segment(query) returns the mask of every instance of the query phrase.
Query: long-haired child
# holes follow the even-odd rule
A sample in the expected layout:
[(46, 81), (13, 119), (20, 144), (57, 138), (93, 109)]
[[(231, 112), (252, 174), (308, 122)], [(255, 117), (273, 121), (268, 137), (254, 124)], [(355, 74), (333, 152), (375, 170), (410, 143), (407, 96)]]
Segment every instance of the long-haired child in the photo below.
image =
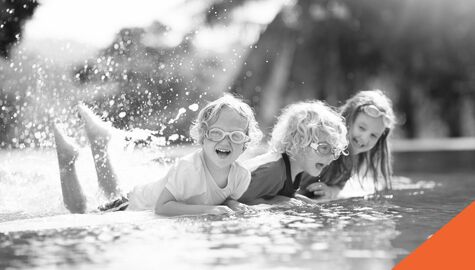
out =
[(340, 109), (341, 115), (345, 118), (348, 129), (349, 155), (341, 157), (325, 168), (318, 177), (313, 177), (307, 174), (303, 176), (302, 185), (300, 192), (307, 196), (322, 199), (333, 199), (339, 197), (360, 196), (386, 190), (391, 188), (391, 178), (392, 172), (390, 148), (388, 144), (388, 138), (395, 125), (396, 120), (391, 101), (380, 89), (359, 92), (347, 100)]

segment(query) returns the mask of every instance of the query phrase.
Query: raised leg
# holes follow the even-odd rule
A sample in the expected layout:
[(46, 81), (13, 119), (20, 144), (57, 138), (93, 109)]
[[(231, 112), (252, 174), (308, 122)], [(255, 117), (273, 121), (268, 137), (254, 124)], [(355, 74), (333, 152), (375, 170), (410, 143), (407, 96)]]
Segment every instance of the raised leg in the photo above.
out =
[(63, 200), (67, 209), (73, 213), (85, 213), (86, 209), (86, 200), (77, 176), (75, 163), (78, 156), (78, 152), (77, 147), (73, 141), (62, 133), (54, 123), (53, 128), (58, 159)]
[(88, 108), (81, 103), (78, 107), (79, 113), (85, 123), (86, 134), (90, 143), (96, 170), (99, 185), (108, 199), (113, 199), (119, 196), (121, 192), (118, 187), (118, 177), (114, 169), (109, 152), (108, 148), (111, 137), (111, 131), (112, 127), (103, 121)]

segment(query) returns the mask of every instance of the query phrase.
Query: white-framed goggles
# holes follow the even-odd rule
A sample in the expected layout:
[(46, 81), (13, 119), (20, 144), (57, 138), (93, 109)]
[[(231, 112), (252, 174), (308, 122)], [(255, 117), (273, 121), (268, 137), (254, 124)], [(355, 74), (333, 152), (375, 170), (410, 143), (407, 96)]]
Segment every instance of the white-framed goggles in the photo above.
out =
[(388, 126), (390, 122), (390, 119), (384, 111), (380, 110), (377, 106), (371, 104), (369, 105), (363, 105), (361, 108), (361, 110), (371, 117), (376, 118), (382, 117), (382, 119), (385, 125)]
[(211, 141), (218, 142), (222, 140), (223, 140), (227, 135), (231, 142), (232, 142), (236, 144), (240, 144), (248, 142), (251, 139), (242, 131), (232, 131), (228, 132), (216, 127), (215, 127), (208, 129), (205, 134), (206, 138)]
[(325, 155), (324, 156), (332, 154), (334, 160), (338, 159), (341, 155), (347, 156), (349, 154), (347, 150), (340, 150), (336, 148), (331, 146), (329, 143), (323, 142), (318, 142), (316, 143), (314, 142), (310, 144), (311, 148), (321, 155)]

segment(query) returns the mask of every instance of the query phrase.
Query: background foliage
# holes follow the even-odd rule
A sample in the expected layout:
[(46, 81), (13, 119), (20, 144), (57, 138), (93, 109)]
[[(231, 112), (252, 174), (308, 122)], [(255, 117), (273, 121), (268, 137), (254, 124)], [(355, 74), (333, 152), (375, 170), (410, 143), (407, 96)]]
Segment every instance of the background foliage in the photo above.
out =
[[(233, 92), (245, 97), (255, 109), (262, 127), (268, 131), (280, 109), (287, 104), (304, 99), (323, 99), (335, 107), (358, 90), (381, 88), (393, 99), (400, 125), (396, 136), (410, 138), (475, 136), (475, 15), (475, 4), (467, 0), (444, 1), (440, 0), (303, 0), (281, 3), (275, 16), (266, 24), (237, 20), (237, 11), (265, 0), (231, 1), (208, 1), (209, 5), (201, 12), (197, 24), (185, 34), (178, 45), (166, 45), (163, 41), (173, 30), (158, 21), (145, 28), (125, 28), (118, 32), (111, 44), (97, 52), (93, 57), (69, 66), (21, 49), (21, 30), (24, 22), (30, 18), (38, 4), (34, 1), (1, 0), (0, 54), (4, 59), (0, 65), (0, 145), (6, 147), (48, 146), (51, 141), (50, 123), (55, 120), (70, 121), (74, 105), (79, 101), (85, 102), (117, 127), (128, 129), (139, 127), (153, 130), (157, 136), (162, 136), (173, 141), (188, 141), (187, 128), (198, 108), (224, 91)], [(251, 41), (239, 35), (229, 48), (216, 53), (200, 51), (195, 43), (201, 29), (220, 28), (228, 29), (240, 28), (242, 33), (256, 28), (257, 38)]]

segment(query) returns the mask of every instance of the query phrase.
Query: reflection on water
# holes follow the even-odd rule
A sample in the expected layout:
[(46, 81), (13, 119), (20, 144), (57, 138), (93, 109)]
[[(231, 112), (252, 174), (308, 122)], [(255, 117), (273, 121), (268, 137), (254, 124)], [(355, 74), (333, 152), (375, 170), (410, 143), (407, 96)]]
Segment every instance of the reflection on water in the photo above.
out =
[(234, 268), (248, 266), (255, 268), (294, 267), (311, 268), (316, 265), (342, 269), (358, 269), (357, 265), (365, 266), (365, 270), (377, 265), (379, 269), (389, 269), (397, 255), (406, 252), (392, 248), (390, 240), (398, 236), (395, 225), (400, 216), (395, 206), (386, 201), (354, 199), (341, 202), (325, 204), (314, 208), (274, 209), (253, 214), (242, 214), (227, 216), (186, 217), (170, 219), (153, 219), (137, 224), (113, 224), (98, 226), (46, 230), (23, 232), (6, 232), (0, 234), (1, 245), (0, 250), (1, 266), (22, 268), (56, 266), (81, 266), (100, 269), (104, 267), (116, 268), (126, 268), (139, 265), (152, 268), (166, 265), (185, 268), (215, 266)]
[[(100, 215), (67, 215), (58, 197), (47, 199), (54, 191), (47, 193), (49, 186), (59, 186), (55, 175), (42, 174), (50, 165), (44, 165), (42, 170), (36, 167), (34, 176), (27, 176), (30, 172), (23, 165), (21, 177), (30, 179), (19, 179), (14, 167), (0, 167), (0, 192), (20, 193), (17, 189), (30, 192), (24, 185), (32, 185), (44, 192), (25, 194), (50, 205), (41, 212), (35, 212), (37, 207), (27, 205), (32, 200), (23, 201), (27, 206), (26, 210), (0, 205), (2, 210), (0, 216), (0, 268), (23, 269), (39, 268), (84, 269), (127, 269), (131, 268), (154, 269), (167, 266), (176, 269), (204, 268), (235, 269), (296, 269), (389, 269), (470, 203), (475, 190), (470, 175), (411, 175), (412, 183), (402, 178), (397, 190), (386, 196), (376, 196), (369, 198), (356, 198), (326, 203), (313, 208), (307, 207), (282, 208), (225, 216), (214, 216), (163, 218), (156, 217), (150, 212), (125, 212)], [(21, 184), (15, 189), (17, 179)], [(37, 219), (25, 219), (33, 216)], [(14, 201), (7, 197), (8, 202)]]

